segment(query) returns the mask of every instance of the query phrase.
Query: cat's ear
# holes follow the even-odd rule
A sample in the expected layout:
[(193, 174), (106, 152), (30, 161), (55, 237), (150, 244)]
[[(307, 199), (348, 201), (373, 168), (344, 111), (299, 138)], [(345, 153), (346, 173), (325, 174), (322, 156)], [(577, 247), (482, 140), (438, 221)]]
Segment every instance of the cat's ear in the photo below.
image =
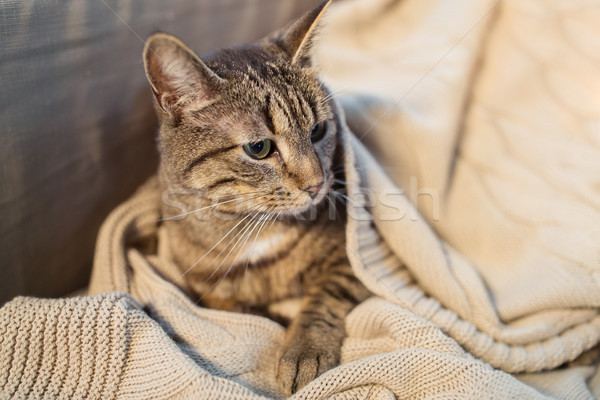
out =
[(297, 20), (292, 23), (278, 34), (275, 40), (286, 52), (289, 55), (291, 63), (302, 66), (311, 66), (312, 62), (312, 52), (319, 29), (319, 23), (326, 9), (332, 0), (325, 0)]
[(184, 105), (201, 108), (218, 97), (219, 89), (225, 81), (216, 74), (199, 59), (191, 50), (175, 37), (162, 33), (157, 33), (148, 38), (146, 42), (143, 55), (146, 74), (151, 86), (159, 107), (164, 111), (172, 115), (178, 112), (178, 108)]

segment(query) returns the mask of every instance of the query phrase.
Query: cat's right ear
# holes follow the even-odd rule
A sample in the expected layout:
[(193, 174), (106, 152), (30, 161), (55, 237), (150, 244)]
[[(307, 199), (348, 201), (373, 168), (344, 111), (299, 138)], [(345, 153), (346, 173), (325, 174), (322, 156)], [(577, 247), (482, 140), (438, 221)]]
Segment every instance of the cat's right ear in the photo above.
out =
[(162, 33), (158, 33), (149, 37), (145, 45), (143, 56), (146, 74), (151, 86), (158, 105), (163, 111), (174, 117), (183, 106), (201, 108), (209, 104), (218, 97), (219, 89), (225, 81), (216, 74), (208, 67), (186, 46), (178, 39), (170, 35)]

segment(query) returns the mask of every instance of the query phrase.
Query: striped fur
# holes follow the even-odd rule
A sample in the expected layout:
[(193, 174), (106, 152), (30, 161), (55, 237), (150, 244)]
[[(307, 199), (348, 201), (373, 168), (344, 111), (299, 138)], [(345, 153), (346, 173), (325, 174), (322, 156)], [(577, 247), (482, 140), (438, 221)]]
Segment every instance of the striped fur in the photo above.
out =
[[(281, 316), (269, 314), (269, 305), (290, 298), (302, 298), (300, 313), (291, 321), (278, 367), (278, 379), (284, 391), (290, 394), (338, 363), (344, 332), (343, 319), (353, 307), (369, 294), (353, 275), (345, 251), (345, 207), (334, 194), (343, 180), (342, 167), (339, 110), (311, 64), (310, 53), (318, 20), (327, 6), (325, 2), (285, 29), (253, 44), (217, 51), (200, 59), (176, 38), (163, 34), (154, 35), (147, 42), (144, 57), (147, 74), (154, 93), (160, 122), (159, 143), (161, 158), (159, 177), (166, 192), (189, 213), (178, 218), (170, 200), (163, 206), (169, 251), (184, 277), (184, 290), (207, 306), (220, 309), (263, 313), (277, 319)], [(275, 145), (275, 151), (263, 160), (252, 159), (244, 151), (242, 145), (270, 138)], [(313, 144), (310, 137), (313, 126), (326, 120), (327, 131), (323, 139)], [(322, 183), (323, 187), (315, 197), (310, 190)]]

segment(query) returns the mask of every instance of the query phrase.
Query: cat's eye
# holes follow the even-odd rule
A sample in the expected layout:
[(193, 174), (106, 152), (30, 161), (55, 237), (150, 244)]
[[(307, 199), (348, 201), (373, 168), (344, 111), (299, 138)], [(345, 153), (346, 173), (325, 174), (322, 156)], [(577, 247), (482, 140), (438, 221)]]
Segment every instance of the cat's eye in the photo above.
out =
[(325, 135), (327, 131), (327, 123), (326, 121), (322, 121), (318, 123), (312, 128), (310, 139), (312, 143), (315, 143), (321, 140)]
[(248, 143), (243, 146), (243, 148), (247, 154), (251, 157), (255, 159), (263, 159), (267, 157), (271, 152), (274, 146), (272, 141), (269, 139), (265, 139), (260, 141), (252, 143)]

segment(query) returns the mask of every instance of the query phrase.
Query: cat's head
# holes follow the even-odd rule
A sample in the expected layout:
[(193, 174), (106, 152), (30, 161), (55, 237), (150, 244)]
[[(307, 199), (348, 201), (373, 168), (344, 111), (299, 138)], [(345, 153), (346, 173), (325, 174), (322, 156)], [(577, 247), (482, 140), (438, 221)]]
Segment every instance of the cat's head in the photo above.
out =
[(297, 214), (320, 202), (331, 188), (333, 180), (332, 165), (337, 141), (338, 127), (329, 93), (319, 80), (310, 57), (319, 21), (329, 1), (325, 1), (285, 28), (256, 43), (229, 49), (218, 50), (200, 59), (178, 39), (165, 34), (155, 34), (148, 39), (144, 52), (146, 74), (154, 92), (160, 124), (159, 143), (161, 154), (161, 174), (170, 186), (194, 190), (215, 201), (246, 197), (236, 204), (238, 210)]

